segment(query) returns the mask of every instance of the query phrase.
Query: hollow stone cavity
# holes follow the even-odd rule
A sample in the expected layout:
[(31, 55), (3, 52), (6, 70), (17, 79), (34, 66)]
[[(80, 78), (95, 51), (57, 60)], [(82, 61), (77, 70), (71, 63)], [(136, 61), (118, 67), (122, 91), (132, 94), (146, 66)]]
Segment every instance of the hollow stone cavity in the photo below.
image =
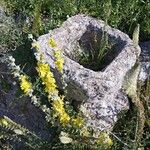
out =
[[(78, 60), (79, 63), (85, 67), (95, 71), (103, 71), (113, 60), (120, 52), (125, 45), (125, 42), (121, 41), (120, 38), (115, 38), (112, 40), (110, 35), (106, 32), (105, 28), (107, 29), (106, 25), (105, 25), (101, 28), (99, 28), (96, 26), (92, 24), (89, 24), (87, 27), (86, 31), (83, 34), (79, 40), (79, 44), (80, 50), (79, 56), (77, 56)], [(82, 59), (81, 57), (82, 55)]]

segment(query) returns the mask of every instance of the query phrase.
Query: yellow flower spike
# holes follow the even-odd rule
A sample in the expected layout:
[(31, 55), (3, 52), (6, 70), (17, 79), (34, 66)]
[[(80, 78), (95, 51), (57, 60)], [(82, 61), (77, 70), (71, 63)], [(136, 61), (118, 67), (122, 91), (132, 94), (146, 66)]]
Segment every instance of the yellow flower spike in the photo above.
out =
[(8, 123), (5, 119), (1, 118), (0, 120), (0, 124), (4, 125), (5, 126), (9, 125), (8, 124)]
[[(56, 116), (58, 117), (60, 122), (62, 125), (66, 125), (70, 121), (70, 117), (66, 112), (64, 107), (64, 103), (63, 101), (64, 97), (63, 96), (59, 97), (59, 92), (57, 88), (56, 81), (53, 74), (50, 69), (49, 65), (44, 63), (43, 64), (41, 60), (43, 59), (42, 55), (40, 60), (38, 61), (41, 61), (37, 63), (37, 68), (36, 68), (42, 81), (42, 85), (43, 83), (45, 86), (45, 92), (49, 93), (48, 94), (48, 98), (53, 100), (52, 104), (54, 112), (53, 116), (56, 117)], [(64, 61), (62, 57), (61, 56), (61, 51), (57, 50), (56, 49), (57, 46), (53, 38), (51, 38), (48, 40), (48, 44), (53, 48), (56, 48), (54, 54), (55, 61), (55, 65), (58, 71), (63, 72), (63, 65)]]
[(54, 84), (43, 83), (45, 84), (45, 92), (50, 93), (48, 94), (52, 93), (55, 94), (53, 93), (58, 94), (58, 90), (55, 88), (58, 87)]
[(50, 93), (48, 94), (53, 93), (58, 94), (58, 92), (56, 82), (52, 72), (51, 73), (50, 68), (48, 64), (38, 63), (37, 66), (37, 70), (41, 79), (42, 79), (42, 81), (45, 86), (45, 92)]
[(59, 113), (60, 113), (60, 114), (64, 112), (64, 101), (63, 103), (62, 99), (58, 99), (60, 100), (54, 100), (52, 105), (53, 105), (54, 110)]
[(73, 119), (73, 122), (74, 126), (79, 127), (79, 128), (83, 125), (84, 121), (81, 117), (77, 116), (77, 118)]
[(53, 48), (57, 47), (57, 45), (54, 39), (52, 38), (51, 37), (48, 41), (49, 46), (51, 46)]
[(58, 71), (62, 73), (63, 71), (63, 66), (64, 60), (63, 59), (59, 59), (55, 61), (55, 65), (58, 70)]
[(25, 75), (21, 75), (19, 79), (20, 81), (20, 86), (24, 93), (27, 94), (28, 94), (28, 92), (32, 89), (32, 85), (29, 81), (27, 76)]
[(40, 44), (36, 41), (33, 41), (31, 45), (33, 46), (30, 48), (35, 48), (37, 50), (41, 49), (40, 48)]
[(60, 123), (64, 125), (67, 125), (65, 124), (69, 123), (70, 119), (70, 117), (65, 111), (64, 113), (60, 115)]
[(55, 65), (58, 70), (58, 71), (62, 73), (63, 72), (63, 68), (64, 60), (61, 55), (61, 51), (59, 50), (58, 50), (54, 52), (55, 64)]
[(52, 105), (54, 110), (58, 116), (60, 120), (60, 123), (64, 125), (68, 123), (69, 123), (70, 119), (70, 116), (65, 112), (63, 98), (56, 100), (53, 101)]
[(37, 66), (37, 68), (36, 68), (39, 73), (41, 78), (44, 78), (47, 74), (48, 73), (50, 72), (50, 69), (48, 64), (38, 63)]

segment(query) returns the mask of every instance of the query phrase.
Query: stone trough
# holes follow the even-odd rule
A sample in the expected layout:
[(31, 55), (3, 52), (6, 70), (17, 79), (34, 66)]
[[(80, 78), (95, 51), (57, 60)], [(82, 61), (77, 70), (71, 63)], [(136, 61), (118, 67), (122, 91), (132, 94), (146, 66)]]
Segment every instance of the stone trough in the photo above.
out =
[[(67, 89), (67, 97), (81, 104), (82, 111), (86, 121), (86, 125), (95, 129), (96, 130), (111, 130), (118, 118), (117, 117), (120, 112), (129, 108), (129, 101), (126, 95), (123, 91), (122, 88), (125, 77), (128, 72), (134, 65), (136, 61), (138, 55), (140, 55), (140, 50), (139, 45), (135, 47), (131, 39), (127, 35), (122, 32), (107, 25), (102, 21), (93, 18), (85, 15), (77, 15), (72, 17), (65, 21), (61, 27), (51, 31), (47, 34), (39, 37), (38, 42), (40, 43), (41, 49), (45, 56), (46, 61), (50, 66), (54, 72), (59, 84), (60, 74), (56, 70), (54, 66), (53, 50), (48, 44), (48, 40), (51, 36), (55, 40), (58, 46), (63, 52), (63, 57), (65, 61), (64, 68), (64, 75), (66, 83), (68, 84)], [(101, 40), (103, 32), (108, 35), (108, 42), (113, 45), (112, 49), (109, 53), (104, 59), (104, 64), (96, 71), (93, 70), (81, 65), (79, 57), (83, 52), (88, 53), (91, 49), (96, 47), (100, 45)]]

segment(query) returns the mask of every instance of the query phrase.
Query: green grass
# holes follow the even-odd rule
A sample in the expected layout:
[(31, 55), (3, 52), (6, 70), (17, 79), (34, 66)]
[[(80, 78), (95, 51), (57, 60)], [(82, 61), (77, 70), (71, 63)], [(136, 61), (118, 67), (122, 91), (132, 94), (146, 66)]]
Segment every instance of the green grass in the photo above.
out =
[[(46, 0), (42, 1), (36, 0), (2, 0), (5, 1), (11, 13), (12, 12), (20, 12), (29, 17), (33, 22), (32, 27), (30, 28), (40, 31), (41, 34), (46, 32), (51, 28), (53, 28), (62, 23), (67, 17), (67, 15), (71, 16), (80, 13), (84, 13), (97, 18), (105, 21), (110, 25), (113, 27), (117, 28), (131, 36), (134, 29), (137, 24), (140, 24), (141, 28), (141, 33), (140, 39), (141, 41), (150, 39), (149, 38), (150, 32), (150, 1), (148, 0), (127, 0), (129, 1), (121, 0), (99, 0), (101, 1), (95, 0), (71, 0), (73, 1), (67, 0)], [(37, 20), (33, 21), (33, 19), (36, 15)], [(38, 9), (40, 11), (37, 11), (37, 7)]]

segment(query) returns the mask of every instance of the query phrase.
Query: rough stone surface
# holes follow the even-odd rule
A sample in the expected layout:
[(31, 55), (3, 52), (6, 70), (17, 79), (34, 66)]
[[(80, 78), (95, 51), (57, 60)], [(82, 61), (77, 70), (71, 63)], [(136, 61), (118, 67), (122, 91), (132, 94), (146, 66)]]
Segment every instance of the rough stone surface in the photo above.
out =
[(141, 70), (139, 76), (139, 80), (141, 81), (145, 81), (150, 75), (150, 41), (148, 41), (140, 44), (141, 50), (140, 60), (141, 64)]
[[(82, 102), (83, 113), (85, 117), (87, 126), (93, 127), (96, 130), (101, 130), (112, 129), (113, 125), (117, 120), (117, 116), (122, 110), (126, 110), (129, 108), (129, 104), (128, 100), (126, 96), (122, 91), (122, 85), (125, 77), (127, 73), (134, 65), (136, 61), (136, 56), (140, 54), (140, 46), (135, 47), (131, 39), (127, 35), (116, 29), (112, 28), (104, 23), (105, 22), (83, 15), (77, 15), (72, 17), (65, 21), (61, 27), (53, 30), (48, 33), (48, 34), (41, 36), (38, 40), (41, 46), (41, 50), (44, 54), (46, 60), (54, 71), (59, 83), (60, 76), (55, 69), (54, 64), (53, 53), (53, 49), (49, 47), (48, 42), (49, 37), (53, 37), (57, 43), (58, 47), (63, 51), (63, 55), (65, 62), (64, 69), (64, 73), (65, 79), (68, 84), (67, 91), (68, 89), (68, 97), (74, 100)], [(109, 56), (106, 60), (105, 65), (98, 71), (94, 71), (84, 67), (79, 62), (79, 57), (82, 52), (86, 52), (90, 49), (96, 46), (93, 41), (95, 37), (98, 45), (100, 40), (104, 31), (108, 34), (108, 40), (111, 44), (115, 44)]]

